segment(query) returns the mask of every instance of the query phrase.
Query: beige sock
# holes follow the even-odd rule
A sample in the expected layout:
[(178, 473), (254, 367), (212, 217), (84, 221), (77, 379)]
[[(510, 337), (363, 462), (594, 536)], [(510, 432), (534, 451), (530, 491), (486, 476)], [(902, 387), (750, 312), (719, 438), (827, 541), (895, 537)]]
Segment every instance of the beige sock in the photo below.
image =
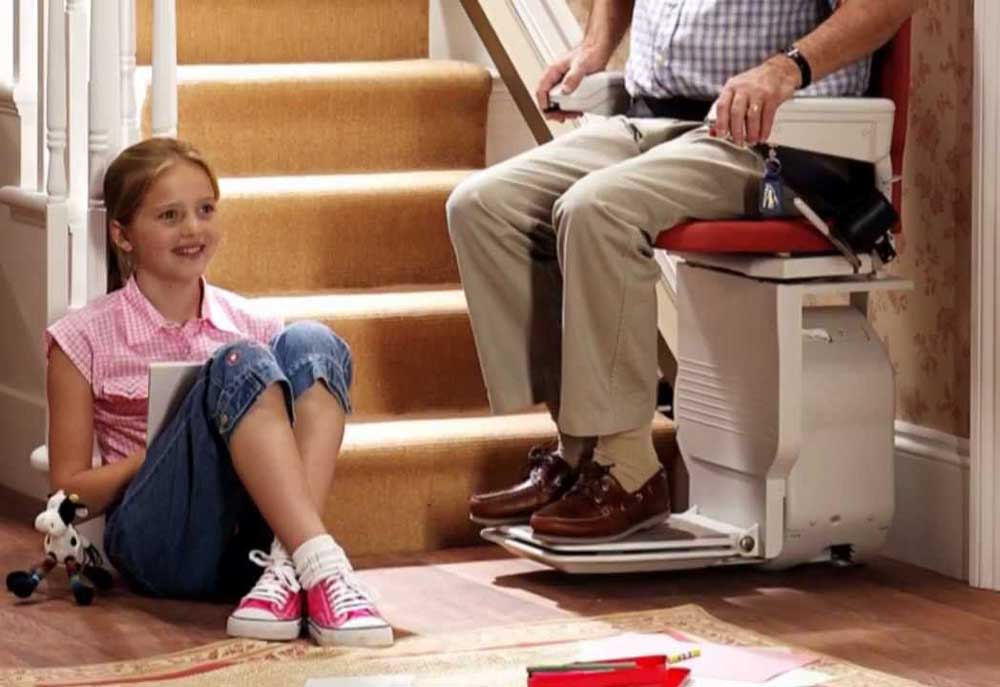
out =
[(566, 434), (560, 431), (559, 436), (559, 449), (565, 461), (571, 466), (577, 468), (583, 456), (593, 451), (596, 441), (596, 437), (579, 437)]
[(653, 445), (651, 424), (643, 427), (625, 432), (599, 437), (594, 452), (594, 460), (599, 464), (612, 466), (610, 472), (627, 492), (633, 493), (643, 486), (661, 467)]

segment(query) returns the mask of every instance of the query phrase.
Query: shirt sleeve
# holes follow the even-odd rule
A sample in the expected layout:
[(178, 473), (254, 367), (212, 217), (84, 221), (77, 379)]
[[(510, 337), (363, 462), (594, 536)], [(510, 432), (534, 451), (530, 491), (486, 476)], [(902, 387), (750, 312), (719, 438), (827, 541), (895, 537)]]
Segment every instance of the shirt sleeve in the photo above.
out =
[(62, 318), (47, 328), (44, 335), (44, 352), (47, 366), (53, 344), (57, 344), (92, 387), (94, 376), (94, 352), (93, 343), (79, 323), (78, 318), (71, 315)]

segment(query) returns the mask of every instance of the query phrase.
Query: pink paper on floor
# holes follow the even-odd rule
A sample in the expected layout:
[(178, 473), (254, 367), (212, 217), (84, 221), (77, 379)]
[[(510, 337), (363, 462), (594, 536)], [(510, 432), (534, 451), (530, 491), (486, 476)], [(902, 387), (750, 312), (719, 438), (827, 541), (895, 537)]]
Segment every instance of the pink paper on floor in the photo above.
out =
[(788, 672), (816, 662), (816, 658), (808, 654), (795, 652), (780, 648), (746, 647), (726, 645), (704, 642), (689, 636), (683, 639), (665, 634), (624, 633), (614, 636), (582, 643), (577, 660), (596, 660), (645, 655), (676, 655), (696, 647), (701, 650), (701, 656), (677, 664), (691, 669), (693, 677), (753, 683), (761, 683)]
[(708, 643), (691, 644), (701, 649), (701, 656), (678, 664), (690, 668), (694, 677), (709, 678), (757, 683), (764, 682), (795, 669), (801, 668), (815, 662), (815, 657), (782, 649), (732, 646)]

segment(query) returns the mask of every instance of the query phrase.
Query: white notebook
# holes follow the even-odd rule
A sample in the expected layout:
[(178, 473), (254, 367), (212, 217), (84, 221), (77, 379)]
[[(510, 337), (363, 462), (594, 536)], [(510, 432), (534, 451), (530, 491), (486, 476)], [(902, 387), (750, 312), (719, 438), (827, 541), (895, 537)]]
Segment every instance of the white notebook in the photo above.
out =
[(172, 418), (196, 379), (204, 363), (190, 362), (159, 362), (149, 364), (149, 401), (147, 415), (147, 448), (168, 420)]

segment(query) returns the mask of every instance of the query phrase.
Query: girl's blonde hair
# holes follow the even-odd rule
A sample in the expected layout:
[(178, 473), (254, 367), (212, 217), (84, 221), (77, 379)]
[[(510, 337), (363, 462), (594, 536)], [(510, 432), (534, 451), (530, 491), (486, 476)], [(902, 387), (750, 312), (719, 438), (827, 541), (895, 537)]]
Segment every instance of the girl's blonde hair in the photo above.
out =
[(133, 145), (121, 152), (107, 169), (103, 183), (103, 191), (107, 214), (107, 238), (109, 249), (115, 254), (115, 259), (109, 267), (109, 291), (122, 287), (132, 274), (133, 266), (129, 255), (121, 251), (111, 240), (111, 223), (117, 221), (124, 229), (130, 225), (154, 181), (164, 172), (179, 161), (186, 161), (197, 165), (202, 168), (209, 178), (216, 200), (220, 196), (218, 180), (213, 170), (198, 151), (189, 143), (175, 139), (161, 137), (148, 139)]

